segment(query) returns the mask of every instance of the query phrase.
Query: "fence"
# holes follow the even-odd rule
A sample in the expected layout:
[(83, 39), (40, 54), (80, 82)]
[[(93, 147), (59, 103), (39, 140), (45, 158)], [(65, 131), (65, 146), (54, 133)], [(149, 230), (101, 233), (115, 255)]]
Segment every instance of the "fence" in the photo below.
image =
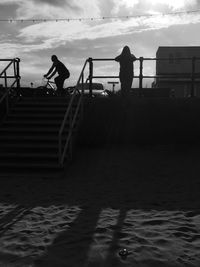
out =
[(1, 85), (3, 91), (1, 95), (0, 96), (0, 106), (5, 100), (6, 106), (6, 113), (8, 113), (9, 109), (9, 100), (8, 98), (12, 88), (16, 87), (18, 91), (20, 87), (20, 70), (19, 66), (20, 60), (19, 58), (15, 58), (13, 59), (0, 59), (0, 62), (2, 62), (6, 65), (0, 73), (0, 77)]
[[(139, 88), (140, 96), (142, 95), (143, 83), (144, 79), (150, 78), (154, 78), (157, 82), (162, 80), (169, 81), (181, 80), (188, 83), (188, 81), (191, 85), (191, 97), (194, 97), (194, 92), (195, 84), (200, 82), (200, 71), (197, 67), (197, 61), (200, 61), (200, 58), (196, 57), (184, 58), (172, 58), (175, 60), (180, 61), (178, 62), (188, 61), (191, 63), (188, 65), (191, 70), (186, 73), (176, 73), (176, 72), (168, 74), (166, 73), (162, 73), (162, 74), (156, 71), (156, 75), (144, 75), (143, 70), (144, 72), (144, 62), (147, 61), (158, 61), (162, 62), (171, 60), (168, 58), (145, 58), (141, 57), (136, 59), (139, 63), (139, 73), (138, 75), (134, 75), (134, 78), (139, 79)], [(108, 76), (94, 75), (93, 76), (94, 70), (93, 62), (98, 61), (114, 61), (114, 59), (110, 58), (90, 58), (88, 59), (89, 65), (89, 78), (88, 76), (90, 87), (90, 95), (92, 95), (92, 83), (94, 78), (119, 78), (119, 76)], [(198, 70), (199, 72), (196, 71)]]

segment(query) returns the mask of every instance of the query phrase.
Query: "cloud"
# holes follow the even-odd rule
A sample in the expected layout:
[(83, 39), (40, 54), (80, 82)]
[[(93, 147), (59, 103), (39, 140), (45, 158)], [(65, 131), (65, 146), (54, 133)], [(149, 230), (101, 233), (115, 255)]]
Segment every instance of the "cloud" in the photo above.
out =
[(190, 7), (198, 5), (197, 4), (197, 0), (169, 0), (165, 2), (164, 2), (160, 0), (151, 0), (151, 5), (155, 7), (157, 5), (167, 6), (173, 10), (179, 10), (181, 9)]
[(113, 4), (114, 4), (112, 11), (113, 15), (114, 14), (120, 13), (119, 12), (122, 8), (126, 8), (125, 9), (124, 11), (129, 13), (131, 10), (133, 13), (133, 8), (138, 4), (139, 4), (140, 1), (138, 0), (123, 0), (119, 1), (117, 0), (113, 0)]
[(141, 32), (149, 30), (156, 30), (170, 27), (174, 25), (184, 25), (192, 23), (194, 24), (200, 22), (199, 14), (186, 14), (184, 15), (159, 15), (151, 17), (143, 17), (133, 18), (122, 20), (117, 20), (105, 21), (105, 23), (99, 24), (94, 24), (88, 23), (84, 21), (60, 22), (50, 22), (40, 23), (26, 27), (20, 31), (19, 38), (28, 43), (38, 41), (51, 40), (52, 45), (55, 41), (55, 45), (64, 44), (64, 43), (87, 38), (92, 40), (100, 38), (106, 38)]
[(176, 11), (185, 10), (198, 7), (200, 3), (196, 0), (170, 0), (166, 1), (162, 0), (123, 0), (119, 1), (117, 0), (113, 0), (114, 6), (112, 10), (112, 14), (119, 15), (117, 14), (123, 15), (132, 14), (130, 15), (139, 14), (143, 14), (151, 12), (157, 12), (161, 13), (165, 12)]
[(38, 3), (42, 3), (51, 5), (56, 6), (65, 6), (66, 4), (70, 6), (71, 6), (70, 2), (69, 1), (61, 0), (33, 0), (33, 2), (37, 4)]
[(80, 17), (80, 16), (84, 17), (88, 17), (92, 15), (95, 16), (100, 16), (99, 1), (97, 0), (84, 0), (84, 5), (82, 0), (28, 0), (30, 1), (24, 0), (1, 0), (0, 5), (17, 5), (16, 12), (16, 18), (19, 19), (49, 18), (54, 19), (59, 18)]

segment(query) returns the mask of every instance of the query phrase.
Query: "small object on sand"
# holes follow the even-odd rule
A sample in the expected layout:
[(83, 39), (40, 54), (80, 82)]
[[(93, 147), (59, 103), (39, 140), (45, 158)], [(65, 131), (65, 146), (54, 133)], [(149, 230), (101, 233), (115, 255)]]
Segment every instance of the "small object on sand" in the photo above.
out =
[(125, 248), (124, 248), (119, 251), (119, 255), (123, 258), (125, 258), (131, 253)]

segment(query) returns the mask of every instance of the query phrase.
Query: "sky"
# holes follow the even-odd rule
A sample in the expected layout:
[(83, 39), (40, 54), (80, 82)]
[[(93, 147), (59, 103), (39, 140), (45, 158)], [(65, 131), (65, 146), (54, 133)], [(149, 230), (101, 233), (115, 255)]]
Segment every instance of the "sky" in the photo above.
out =
[[(199, 46), (200, 42), (200, 12), (185, 13), (174, 15), (168, 13), (181, 12), (187, 10), (200, 10), (200, 0), (105, 0), (0, 0), (0, 20), (13, 20), (12, 22), (8, 21), (0, 21), (0, 48), (1, 58), (13, 58), (17, 57), (21, 60), (20, 64), (21, 82), (22, 86), (29, 86), (32, 81), (36, 87), (42, 85), (42, 77), (48, 70), (52, 63), (50, 59), (53, 54), (57, 55), (60, 60), (65, 64), (70, 71), (71, 75), (65, 84), (65, 86), (76, 84), (84, 63), (87, 58), (115, 58), (126, 44), (130, 47), (131, 51), (137, 58), (142, 57), (155, 57), (158, 46)], [(94, 71), (95, 75), (112, 75), (117, 76), (119, 69), (118, 63), (113, 61), (105, 61), (94, 64)], [(144, 63), (144, 74), (155, 74), (155, 66), (149, 62)], [(114, 79), (104, 79), (103, 83), (107, 84), (108, 90), (111, 85), (106, 82)], [(135, 62), (135, 73), (138, 74), (138, 64)], [(48, 19), (46, 21), (26, 21), (26, 20)], [(73, 20), (58, 21), (60, 19), (66, 19), (68, 18)], [(109, 19), (98, 19), (96, 18), (113, 17)], [(24, 20), (16, 22), (15, 19)], [(124, 19), (123, 16), (129, 16)]]

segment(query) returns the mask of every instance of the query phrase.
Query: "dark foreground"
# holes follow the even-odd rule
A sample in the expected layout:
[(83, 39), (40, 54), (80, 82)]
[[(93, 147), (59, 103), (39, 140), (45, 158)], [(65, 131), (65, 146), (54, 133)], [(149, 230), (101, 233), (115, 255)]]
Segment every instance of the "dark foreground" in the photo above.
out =
[[(0, 266), (46, 266), (50, 267), (109, 266), (159, 267), (168, 266), (200, 266), (200, 198), (199, 194), (200, 188), (200, 149), (194, 145), (173, 144), (155, 145), (108, 145), (101, 148), (83, 148), (78, 150), (72, 164), (66, 171), (63, 177), (58, 179), (21, 177), (0, 178)], [(131, 253), (126, 257), (120, 257), (118, 253), (122, 248), (126, 248)]]

